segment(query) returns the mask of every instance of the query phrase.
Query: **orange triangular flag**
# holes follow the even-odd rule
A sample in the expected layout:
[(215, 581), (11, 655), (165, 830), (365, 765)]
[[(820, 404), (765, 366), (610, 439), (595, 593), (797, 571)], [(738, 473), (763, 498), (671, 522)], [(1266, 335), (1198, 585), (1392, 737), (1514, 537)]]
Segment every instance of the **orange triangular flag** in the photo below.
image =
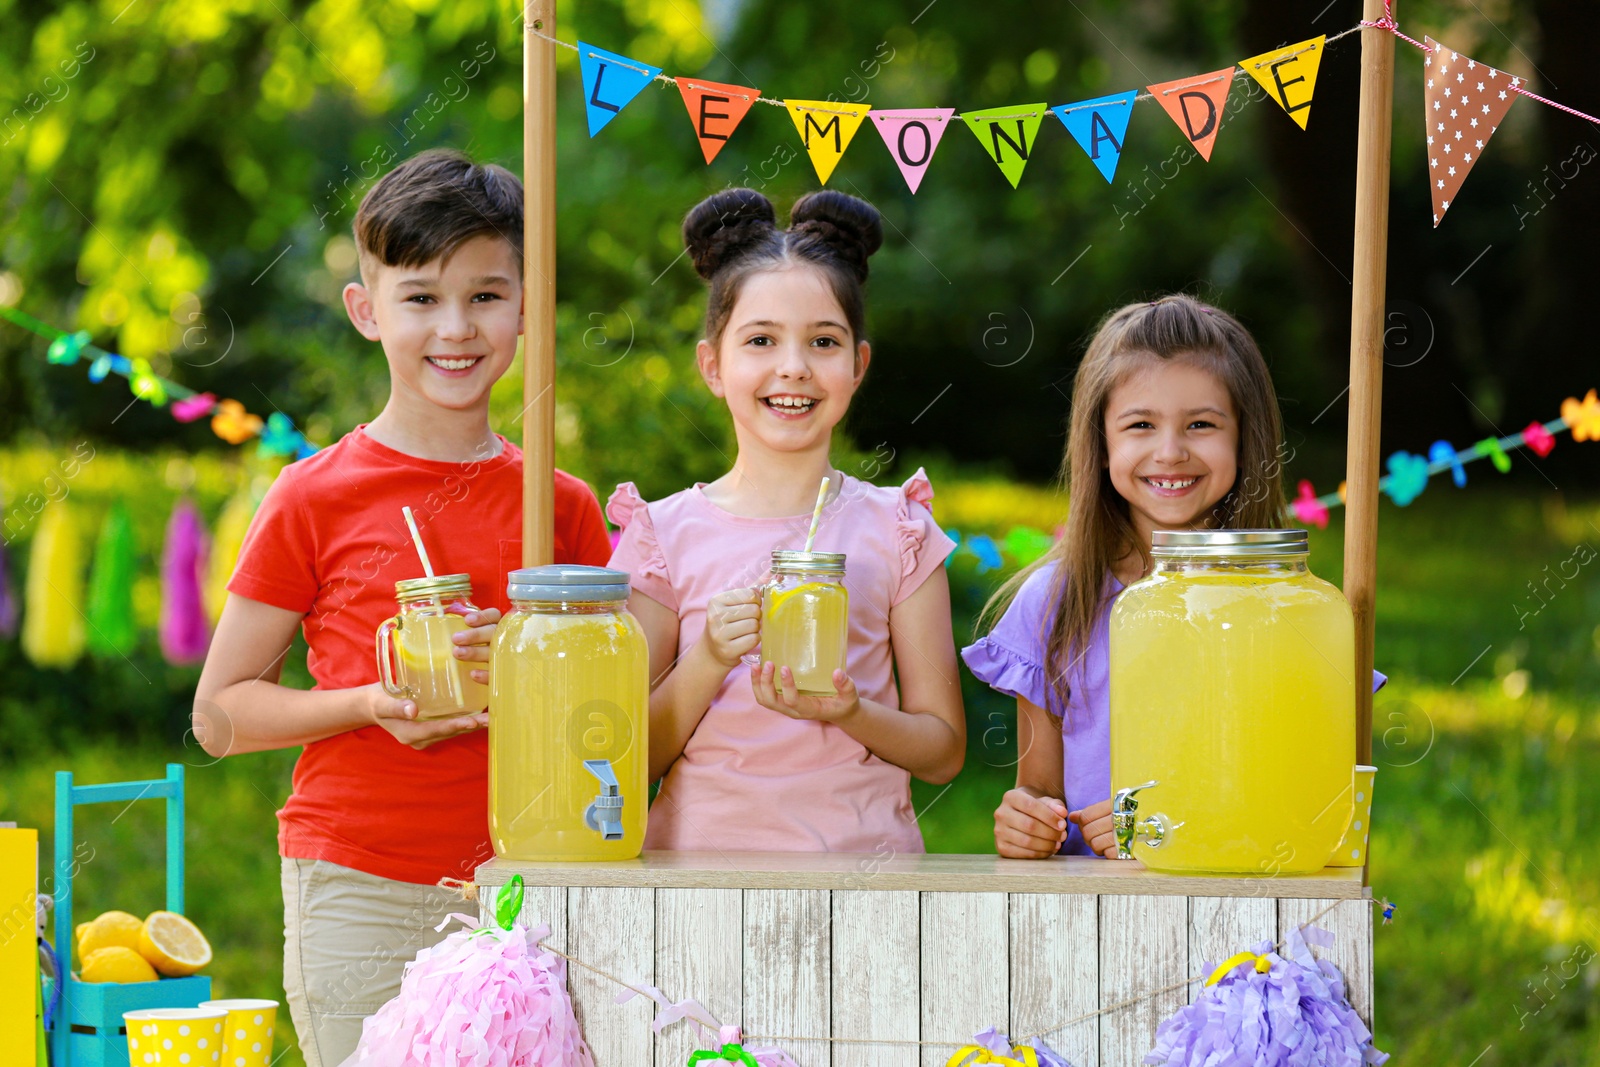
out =
[(676, 80), (707, 164), (711, 163), (759, 96), (758, 89), (678, 76)]
[(1521, 80), (1473, 60), (1425, 37), (1424, 41), (1429, 50), (1425, 63), (1426, 144), (1429, 163), (1429, 185), (1433, 203), (1433, 222), (1436, 228), (1458, 193), (1460, 187), (1517, 96)]
[(1152, 95), (1191, 141), (1203, 159), (1209, 161), (1215, 139), (1223, 118), (1223, 111), (1236, 69), (1231, 66), (1219, 71), (1147, 86)]

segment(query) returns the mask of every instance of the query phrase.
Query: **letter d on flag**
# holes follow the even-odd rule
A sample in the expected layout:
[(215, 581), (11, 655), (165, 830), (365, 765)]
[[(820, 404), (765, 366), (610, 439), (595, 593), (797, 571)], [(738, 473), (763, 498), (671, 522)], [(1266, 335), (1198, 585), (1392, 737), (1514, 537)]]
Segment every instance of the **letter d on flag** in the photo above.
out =
[(596, 47), (580, 40), (577, 44), (589, 132), (592, 138), (602, 129), (660, 73), (662, 69)]

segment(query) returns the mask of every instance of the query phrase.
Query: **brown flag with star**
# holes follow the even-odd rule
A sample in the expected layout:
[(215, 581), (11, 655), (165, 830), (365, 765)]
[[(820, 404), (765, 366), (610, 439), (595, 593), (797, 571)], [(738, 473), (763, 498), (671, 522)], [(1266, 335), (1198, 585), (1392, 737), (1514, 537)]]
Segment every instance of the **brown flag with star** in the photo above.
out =
[(1428, 51), (1425, 63), (1426, 140), (1434, 227), (1438, 225), (1490, 138), (1517, 96), (1521, 80), (1456, 52), (1426, 37)]

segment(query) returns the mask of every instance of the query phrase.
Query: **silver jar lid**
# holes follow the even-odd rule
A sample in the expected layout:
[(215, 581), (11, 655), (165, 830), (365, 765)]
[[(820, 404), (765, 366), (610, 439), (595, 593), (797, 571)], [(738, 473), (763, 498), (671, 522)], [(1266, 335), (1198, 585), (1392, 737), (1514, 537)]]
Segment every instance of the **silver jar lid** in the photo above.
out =
[(1191, 557), (1214, 558), (1279, 558), (1306, 554), (1309, 550), (1308, 533), (1303, 529), (1225, 529), (1209, 530), (1152, 531), (1152, 556), (1156, 558)]
[(555, 564), (515, 570), (508, 575), (507, 597), (514, 601), (587, 602), (627, 601), (630, 593), (630, 577), (628, 572), (606, 568), (569, 564)]
[(771, 555), (771, 568), (774, 573), (793, 573), (819, 571), (844, 573), (846, 564), (846, 553), (810, 552), (795, 550), (774, 550)]

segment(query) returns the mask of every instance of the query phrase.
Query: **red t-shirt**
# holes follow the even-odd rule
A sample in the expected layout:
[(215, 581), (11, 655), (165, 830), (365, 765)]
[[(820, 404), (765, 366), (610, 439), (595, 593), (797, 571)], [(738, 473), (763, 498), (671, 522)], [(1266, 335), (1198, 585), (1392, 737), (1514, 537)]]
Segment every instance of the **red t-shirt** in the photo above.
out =
[[(228, 589), (233, 594), (302, 614), (308, 667), (318, 689), (352, 688), (378, 682), (374, 631), (395, 612), (394, 582), (423, 575), (401, 509), (411, 506), (436, 573), (470, 573), (475, 605), (507, 611), (506, 575), (521, 566), (522, 454), (503, 439), (499, 455), (466, 464), (418, 459), (380, 444), (358, 427), (333, 445), (283, 468), (253, 520)], [(487, 828), (487, 732), (479, 730), (416, 751), (374, 724), (306, 745), (295, 767), (291, 795), (278, 815), (280, 852), (287, 858), (320, 859), (399, 881), (432, 884), (442, 877), (470, 878), (473, 868), (493, 855)], [(605, 566), (611, 550), (597, 498), (583, 481), (558, 470), (555, 474), (554, 561)]]

